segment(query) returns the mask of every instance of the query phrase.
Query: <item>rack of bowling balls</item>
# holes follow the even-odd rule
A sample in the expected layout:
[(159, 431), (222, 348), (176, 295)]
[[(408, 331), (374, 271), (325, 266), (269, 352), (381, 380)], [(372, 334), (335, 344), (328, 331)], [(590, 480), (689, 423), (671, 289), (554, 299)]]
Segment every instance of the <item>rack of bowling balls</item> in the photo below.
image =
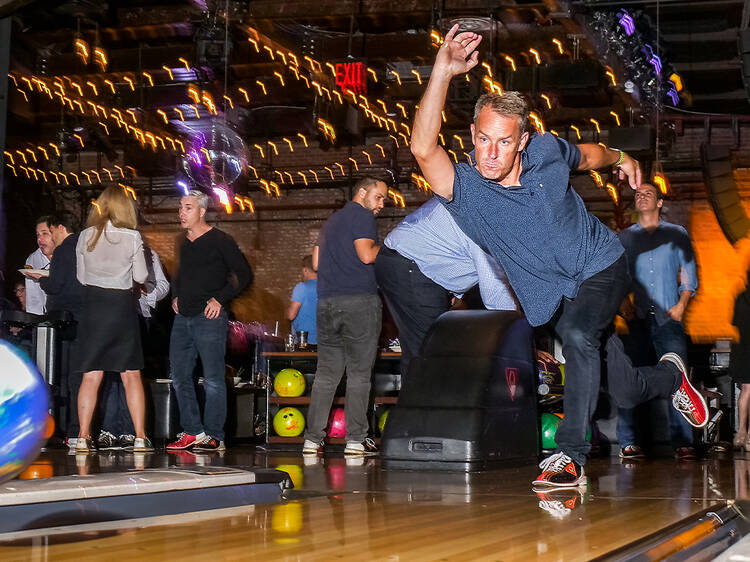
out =
[[(279, 406), (278, 410), (273, 414), (271, 426), (274, 435), (269, 437), (270, 442), (281, 442), (280, 438), (291, 440), (295, 438), (294, 442), (302, 438), (306, 425), (305, 413), (310, 400), (308, 384), (304, 374), (293, 368), (283, 368), (273, 376), (273, 388), (275, 395), (268, 400), (270, 404)], [(343, 398), (336, 397), (330, 413), (326, 431), (328, 440), (344, 439), (346, 435), (346, 426), (345, 411), (343, 405)], [(376, 404), (373, 423), (377, 428), (377, 436), (382, 435), (387, 420), (389, 409), (382, 404)]]
[[(557, 447), (556, 436), (558, 427), (564, 417), (563, 408), (563, 398), (565, 379), (565, 364), (537, 359), (538, 385), (538, 409), (540, 417), (540, 425), (541, 447), (544, 452), (554, 451)], [(586, 438), (589, 442), (592, 438), (592, 428), (589, 427)]]

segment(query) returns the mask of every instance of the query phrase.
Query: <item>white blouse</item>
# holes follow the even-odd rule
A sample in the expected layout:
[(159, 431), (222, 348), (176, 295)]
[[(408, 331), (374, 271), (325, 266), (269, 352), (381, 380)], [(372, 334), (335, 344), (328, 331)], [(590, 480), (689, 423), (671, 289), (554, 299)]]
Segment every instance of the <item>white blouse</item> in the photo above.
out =
[(87, 248), (89, 240), (94, 236), (95, 228), (91, 227), (82, 231), (79, 237), (76, 249), (77, 263), (77, 277), (80, 283), (104, 288), (119, 289), (131, 289), (134, 283), (143, 283), (147, 278), (148, 272), (143, 249), (143, 242), (140, 234), (137, 230), (115, 227), (108, 221), (93, 251), (89, 252)]

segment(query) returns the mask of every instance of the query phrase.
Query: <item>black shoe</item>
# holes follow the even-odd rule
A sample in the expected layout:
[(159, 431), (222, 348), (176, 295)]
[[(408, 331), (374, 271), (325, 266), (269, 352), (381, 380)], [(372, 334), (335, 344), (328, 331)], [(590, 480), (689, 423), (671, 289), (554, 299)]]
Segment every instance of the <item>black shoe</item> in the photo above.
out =
[(134, 446), (135, 436), (131, 434), (123, 434), (118, 437), (117, 440), (120, 449), (132, 450)]
[(192, 450), (199, 451), (225, 451), (225, 446), (224, 442), (211, 437), (206, 439), (202, 442), (194, 446)]
[(638, 445), (628, 445), (628, 446), (621, 448), (619, 453), (619, 457), (625, 459), (637, 459), (646, 457), (643, 451)]
[(686, 446), (677, 448), (675, 452), (675, 458), (678, 460), (692, 461), (697, 459), (697, 454), (695, 448), (691, 446)]
[(121, 448), (116, 437), (111, 433), (102, 429), (97, 439), (97, 445), (98, 449), (103, 450), (108, 450), (117, 449)]

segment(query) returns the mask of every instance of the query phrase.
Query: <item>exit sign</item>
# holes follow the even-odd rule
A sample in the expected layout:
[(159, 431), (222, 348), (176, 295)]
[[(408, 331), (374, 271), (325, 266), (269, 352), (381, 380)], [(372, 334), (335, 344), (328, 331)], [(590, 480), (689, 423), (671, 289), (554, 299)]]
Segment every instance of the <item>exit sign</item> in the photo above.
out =
[(335, 80), (337, 85), (344, 91), (351, 90), (359, 94), (367, 94), (367, 70), (364, 62), (348, 62), (338, 63), (335, 65), (336, 75)]

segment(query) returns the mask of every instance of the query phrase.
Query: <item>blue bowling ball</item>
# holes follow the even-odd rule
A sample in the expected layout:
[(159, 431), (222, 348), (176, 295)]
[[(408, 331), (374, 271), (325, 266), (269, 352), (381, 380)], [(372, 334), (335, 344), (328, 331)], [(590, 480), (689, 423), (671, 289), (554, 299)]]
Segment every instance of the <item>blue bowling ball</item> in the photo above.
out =
[(18, 351), (8, 343), (0, 341), (0, 437), (0, 483), (14, 478), (36, 459), (44, 443), (49, 403), (49, 396), (47, 386), (36, 368)]

